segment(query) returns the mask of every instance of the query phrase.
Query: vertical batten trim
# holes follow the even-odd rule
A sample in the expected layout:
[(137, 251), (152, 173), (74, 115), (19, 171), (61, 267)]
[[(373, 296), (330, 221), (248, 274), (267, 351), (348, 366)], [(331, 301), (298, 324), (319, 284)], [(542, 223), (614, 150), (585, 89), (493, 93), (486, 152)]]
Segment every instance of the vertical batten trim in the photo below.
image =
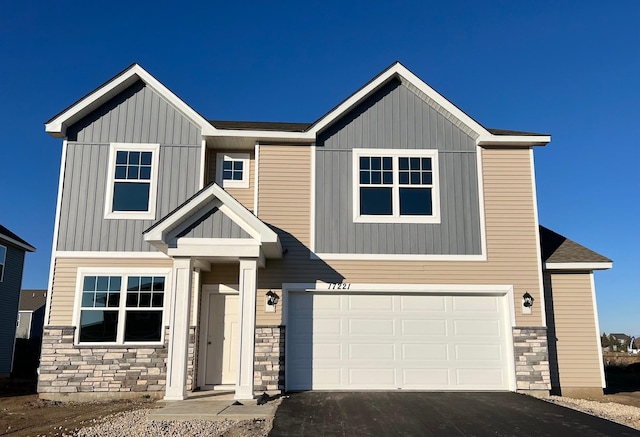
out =
[(201, 148), (199, 176), (198, 187), (199, 190), (203, 188), (205, 184), (205, 179), (206, 175), (205, 170), (207, 166), (206, 163), (206, 140), (202, 138), (201, 144), (202, 144)]
[(310, 148), (311, 157), (310, 158), (310, 163), (311, 167), (310, 172), (311, 181), (310, 186), (310, 221), (309, 238), (310, 258), (315, 259), (315, 248), (316, 218), (315, 216), (316, 204), (316, 145), (314, 141)]
[(253, 206), (254, 210), (253, 212), (256, 217), (258, 217), (258, 209), (259, 201), (258, 203), (259, 187), (259, 167), (260, 149), (260, 145), (257, 141), (255, 145), (254, 160), (254, 199)]
[(541, 314), (541, 326), (547, 327), (545, 305), (544, 290), (542, 268), (542, 258), (539, 223), (538, 213), (537, 196), (534, 160), (533, 147), (529, 147), (529, 151), (531, 180), (532, 197), (535, 229), (534, 230), (536, 242), (537, 265), (539, 286), (539, 290)]
[(480, 245), (481, 253), (487, 261), (488, 260), (487, 243), (486, 220), (485, 188), (484, 183), (483, 165), (484, 155), (483, 150), (480, 146), (476, 146), (476, 151), (477, 181), (479, 215), (480, 233), (480, 238), (481, 240)]
[(58, 245), (58, 239), (60, 220), (60, 213), (62, 197), (63, 184), (66, 164), (67, 150), (67, 139), (65, 138), (63, 142), (61, 161), (60, 167), (56, 208), (52, 246), (52, 253), (50, 262), (50, 266), (48, 286), (48, 290), (46, 298), (46, 302), (44, 320), (44, 326), (48, 326), (49, 324), (50, 311), (52, 299), (55, 264), (56, 256)]
[(595, 288), (594, 273), (592, 270), (589, 274), (590, 278), (590, 284), (592, 300), (593, 311), (593, 315), (595, 323), (596, 337), (596, 348), (598, 352), (601, 383), (602, 389), (606, 388), (606, 381), (604, 368), (603, 355), (600, 338), (600, 329), (598, 315), (597, 302)]

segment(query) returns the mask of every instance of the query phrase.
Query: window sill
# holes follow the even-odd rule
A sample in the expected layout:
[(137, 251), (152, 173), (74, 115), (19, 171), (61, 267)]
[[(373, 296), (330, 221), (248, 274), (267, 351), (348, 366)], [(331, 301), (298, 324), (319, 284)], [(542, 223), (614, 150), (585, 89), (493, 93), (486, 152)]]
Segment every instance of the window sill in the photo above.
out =
[(117, 219), (140, 220), (155, 220), (155, 213), (153, 212), (138, 211), (132, 212), (123, 212), (117, 211), (119, 212), (106, 212), (104, 218), (107, 219)]
[(439, 224), (441, 221), (439, 216), (399, 216), (401, 217), (393, 216), (361, 216), (363, 215), (354, 217), (353, 222), (356, 223), (379, 223), (388, 224), (403, 223), (426, 224)]
[(126, 349), (137, 348), (156, 349), (160, 349), (165, 348), (165, 343), (153, 343), (137, 343), (125, 344), (103, 343), (94, 343), (90, 344), (84, 343), (80, 344), (74, 343), (74, 347), (78, 349)]

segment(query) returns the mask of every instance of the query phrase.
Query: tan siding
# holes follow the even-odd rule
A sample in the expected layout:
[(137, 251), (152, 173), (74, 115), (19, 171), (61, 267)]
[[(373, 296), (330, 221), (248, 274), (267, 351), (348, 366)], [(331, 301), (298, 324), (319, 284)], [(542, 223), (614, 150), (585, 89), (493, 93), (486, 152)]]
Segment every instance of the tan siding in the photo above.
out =
[(311, 171), (311, 151), (305, 146), (263, 146), (260, 153), (259, 216), (263, 221), (286, 232), (279, 231), (283, 247), (288, 250), (282, 260), (268, 260), (266, 269), (259, 273), (259, 288), (277, 290), (284, 282), (306, 282), (399, 283), (455, 284), (503, 284), (514, 285), (516, 318), (517, 325), (538, 326), (542, 324), (540, 305), (534, 305), (533, 315), (521, 315), (519, 298), (527, 291), (541, 303), (536, 240), (537, 232), (534, 215), (530, 154), (529, 149), (482, 149), (488, 262), (416, 261), (322, 261), (309, 259)]
[(166, 267), (171, 267), (173, 264), (171, 260), (155, 259), (132, 259), (120, 258), (116, 259), (78, 258), (59, 258), (55, 260), (52, 295), (51, 296), (51, 306), (48, 324), (56, 326), (70, 326), (72, 322), (76, 288), (77, 270), (80, 267), (120, 267), (124, 268), (137, 267), (143, 268)]
[(591, 278), (589, 273), (555, 273), (545, 274), (546, 302), (549, 311), (553, 308), (553, 314), (549, 313), (548, 317), (550, 334), (555, 336), (557, 340), (556, 344), (559, 382), (560, 388), (583, 387), (601, 387), (600, 359), (598, 351), (599, 345), (599, 335), (596, 330), (595, 313), (592, 302)]
[(253, 212), (254, 206), (255, 167), (255, 154), (254, 150), (238, 149), (207, 149), (206, 155), (207, 165), (207, 177), (206, 184), (216, 181), (216, 161), (218, 153), (249, 153), (250, 159), (249, 188), (226, 188), (225, 190), (229, 193), (249, 210)]

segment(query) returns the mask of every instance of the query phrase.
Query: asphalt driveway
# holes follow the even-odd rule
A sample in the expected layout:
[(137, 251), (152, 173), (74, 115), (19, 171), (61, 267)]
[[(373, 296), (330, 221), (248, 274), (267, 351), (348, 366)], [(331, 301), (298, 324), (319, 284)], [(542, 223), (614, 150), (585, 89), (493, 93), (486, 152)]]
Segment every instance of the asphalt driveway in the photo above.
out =
[(640, 436), (640, 432), (615, 423), (527, 396), (511, 393), (397, 392), (305, 392), (290, 394), (277, 409), (273, 427), (269, 437), (367, 437), (418, 436), (570, 436)]

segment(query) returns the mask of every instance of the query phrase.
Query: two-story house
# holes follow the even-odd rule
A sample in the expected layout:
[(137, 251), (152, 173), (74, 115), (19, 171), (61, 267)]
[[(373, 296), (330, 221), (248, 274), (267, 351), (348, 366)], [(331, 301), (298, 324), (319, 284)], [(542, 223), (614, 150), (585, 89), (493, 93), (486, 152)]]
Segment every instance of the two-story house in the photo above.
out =
[(35, 252), (34, 247), (4, 226), (0, 225), (0, 378), (6, 378), (11, 375), (13, 364), (16, 330), (25, 256), (25, 252)]
[(183, 399), (191, 389), (232, 389), (237, 399), (248, 399), (263, 391), (300, 390), (601, 390), (604, 385), (592, 271), (611, 267), (610, 260), (538, 225), (533, 150), (550, 142), (550, 135), (485, 128), (397, 62), (313, 123), (208, 121), (135, 63), (45, 123), (47, 132), (63, 140), (57, 213), (38, 391), (42, 397), (123, 396), (142, 391), (169, 399)]

